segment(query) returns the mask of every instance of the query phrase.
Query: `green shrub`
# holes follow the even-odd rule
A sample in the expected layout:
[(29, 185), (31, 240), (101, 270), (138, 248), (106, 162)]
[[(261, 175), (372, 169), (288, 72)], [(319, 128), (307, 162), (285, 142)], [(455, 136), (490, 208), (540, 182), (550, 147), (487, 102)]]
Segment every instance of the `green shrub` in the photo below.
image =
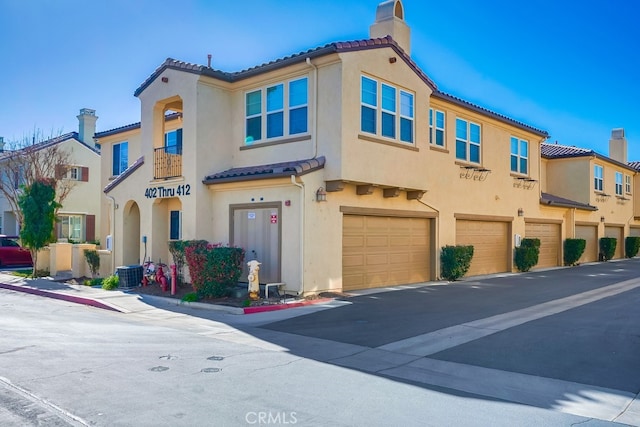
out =
[(181, 301), (186, 302), (195, 302), (199, 300), (197, 293), (193, 292), (191, 292), (186, 294), (182, 297)]
[(189, 269), (192, 285), (199, 298), (203, 298), (210, 297), (215, 298), (226, 296), (230, 288), (236, 285), (239, 278), (242, 272), (242, 264), (244, 260), (244, 249), (235, 247), (223, 247), (219, 244), (208, 244), (203, 241), (196, 241), (185, 246), (185, 254)]
[(638, 253), (640, 249), (640, 237), (636, 236), (629, 236), (625, 238), (625, 255), (627, 258), (631, 258), (635, 257)]
[(178, 285), (183, 284), (184, 282), (184, 267), (186, 263), (185, 253), (185, 249), (188, 245), (193, 244), (199, 242), (204, 242), (206, 245), (206, 241), (200, 241), (196, 240), (188, 241), (179, 240), (177, 241), (169, 241), (168, 244), (169, 251), (172, 255), (173, 261), (176, 266), (177, 276), (177, 281)]
[(119, 277), (116, 275), (112, 275), (108, 277), (103, 279), (102, 284), (102, 288), (106, 290), (113, 290), (119, 287)]
[(92, 278), (94, 279), (90, 279), (84, 280), (83, 284), (86, 286), (102, 286), (103, 280), (102, 278)]
[(607, 261), (613, 258), (616, 249), (617, 243), (617, 239), (610, 237), (603, 237), (599, 239), (599, 246), (601, 259), (604, 261)]
[(586, 247), (586, 240), (578, 238), (567, 238), (564, 242), (564, 265), (569, 266), (576, 265), (579, 259), (583, 254)]
[(540, 240), (536, 238), (523, 238), (519, 247), (515, 248), (514, 260), (517, 269), (522, 272), (527, 272), (539, 262)]
[(99, 271), (100, 267), (100, 257), (96, 250), (84, 249), (84, 254), (90, 269), (93, 278)]
[(468, 246), (458, 245), (456, 246), (446, 246), (442, 247), (441, 260), (441, 274), (444, 279), (454, 281), (464, 276), (467, 272), (470, 266), (474, 251), (473, 246)]

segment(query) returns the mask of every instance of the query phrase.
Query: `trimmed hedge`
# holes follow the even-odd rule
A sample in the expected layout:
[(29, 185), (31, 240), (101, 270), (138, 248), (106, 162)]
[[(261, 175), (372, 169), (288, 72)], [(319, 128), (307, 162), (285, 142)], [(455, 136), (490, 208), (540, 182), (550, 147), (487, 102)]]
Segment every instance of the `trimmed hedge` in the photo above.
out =
[(640, 249), (640, 237), (636, 236), (629, 236), (625, 238), (625, 255), (627, 258), (631, 258), (635, 257), (638, 253)]
[(601, 259), (604, 261), (607, 261), (613, 258), (616, 249), (617, 243), (617, 239), (610, 237), (603, 237), (599, 239), (599, 246)]
[(519, 247), (515, 248), (514, 260), (517, 269), (522, 272), (527, 272), (538, 263), (539, 259), (540, 243), (540, 239), (536, 238), (523, 238)]
[(226, 296), (229, 290), (236, 285), (241, 274), (245, 253), (242, 248), (232, 247), (223, 247), (219, 244), (210, 244), (205, 241), (191, 241), (185, 247), (185, 254), (191, 278), (192, 286), (199, 298), (217, 298)]
[(442, 247), (441, 260), (441, 265), (442, 277), (447, 280), (454, 281), (464, 276), (467, 272), (470, 266), (474, 251), (473, 246), (468, 246), (459, 245), (455, 246), (446, 246)]
[(567, 238), (564, 242), (564, 266), (571, 266), (575, 265), (579, 259), (583, 254), (586, 247), (586, 240), (578, 238)]

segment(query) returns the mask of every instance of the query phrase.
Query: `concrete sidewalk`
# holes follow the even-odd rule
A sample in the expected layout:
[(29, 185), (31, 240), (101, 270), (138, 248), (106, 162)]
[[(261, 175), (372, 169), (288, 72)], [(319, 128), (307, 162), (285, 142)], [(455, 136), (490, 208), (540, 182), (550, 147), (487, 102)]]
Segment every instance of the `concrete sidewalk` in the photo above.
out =
[(196, 302), (185, 302), (172, 298), (139, 294), (122, 289), (108, 291), (98, 287), (71, 284), (61, 281), (57, 281), (52, 277), (31, 279), (19, 277), (0, 271), (0, 289), (4, 289), (41, 296), (123, 313), (128, 313), (146, 311), (153, 307), (166, 306), (179, 306), (237, 315), (270, 312), (328, 302), (331, 299), (321, 299), (308, 301), (302, 300), (292, 300), (284, 303), (244, 308)]

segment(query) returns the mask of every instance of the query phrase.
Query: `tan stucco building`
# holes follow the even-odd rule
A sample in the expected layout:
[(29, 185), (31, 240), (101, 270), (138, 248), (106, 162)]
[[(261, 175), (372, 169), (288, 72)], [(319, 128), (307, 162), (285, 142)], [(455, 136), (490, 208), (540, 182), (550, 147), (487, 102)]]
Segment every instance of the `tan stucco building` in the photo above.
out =
[[(557, 181), (562, 164), (580, 160), (544, 156), (546, 132), (442, 92), (410, 57), (410, 30), (406, 24), (401, 0), (380, 3), (369, 39), (334, 43), (239, 72), (225, 72), (168, 58), (135, 92), (141, 103), (141, 122), (95, 134), (102, 147), (103, 218), (101, 234), (108, 236), (115, 266), (141, 263), (144, 257), (169, 260), (168, 240), (204, 239), (243, 247), (249, 258), (261, 261), (261, 282), (284, 282), (288, 291), (304, 294), (423, 282), (440, 278), (439, 251), (443, 245), (472, 244), (476, 251), (469, 275), (514, 271), (513, 250), (520, 237), (539, 237), (542, 241), (540, 267), (562, 265), (562, 240), (578, 234), (578, 226), (596, 226), (596, 236), (603, 236), (617, 226), (621, 236), (631, 233), (633, 203), (598, 202), (589, 187), (593, 167), (586, 165), (579, 178), (567, 171), (566, 186)], [(604, 166), (617, 168), (635, 179), (634, 169), (601, 156)]]
[[(31, 151), (41, 151), (46, 155), (48, 149), (53, 146), (67, 157), (69, 163), (55, 173), (60, 185), (66, 186), (69, 190), (58, 211), (55, 235), (61, 241), (90, 242), (99, 241), (101, 237), (99, 226), (101, 219), (100, 201), (102, 197), (102, 182), (100, 174), (101, 163), (99, 150), (95, 145), (93, 138), (95, 133), (97, 117), (94, 110), (83, 107), (77, 117), (79, 121), (79, 128), (77, 132), (71, 132), (41, 142), (27, 148)], [(1, 234), (10, 235), (19, 235), (20, 225), (12, 207), (5, 197), (0, 196), (0, 220)], [(5, 151), (0, 157), (0, 165), (9, 157), (20, 156), (20, 150), (15, 151)], [(5, 185), (19, 185), (19, 180)]]

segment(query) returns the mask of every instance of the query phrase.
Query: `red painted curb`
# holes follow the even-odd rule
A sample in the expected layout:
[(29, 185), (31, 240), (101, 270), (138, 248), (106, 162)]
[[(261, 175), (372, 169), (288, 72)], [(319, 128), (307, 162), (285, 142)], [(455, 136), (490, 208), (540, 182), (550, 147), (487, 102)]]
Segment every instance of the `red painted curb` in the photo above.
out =
[(268, 305), (252, 307), (247, 307), (243, 309), (245, 314), (252, 314), (257, 313), (274, 311), (305, 306), (332, 301), (332, 298), (324, 298), (287, 304)]
[(41, 296), (62, 300), (75, 303), (118, 312), (122, 312), (121, 311), (113, 307), (92, 299), (63, 294), (22, 286), (18, 286), (0, 283), (0, 288)]

